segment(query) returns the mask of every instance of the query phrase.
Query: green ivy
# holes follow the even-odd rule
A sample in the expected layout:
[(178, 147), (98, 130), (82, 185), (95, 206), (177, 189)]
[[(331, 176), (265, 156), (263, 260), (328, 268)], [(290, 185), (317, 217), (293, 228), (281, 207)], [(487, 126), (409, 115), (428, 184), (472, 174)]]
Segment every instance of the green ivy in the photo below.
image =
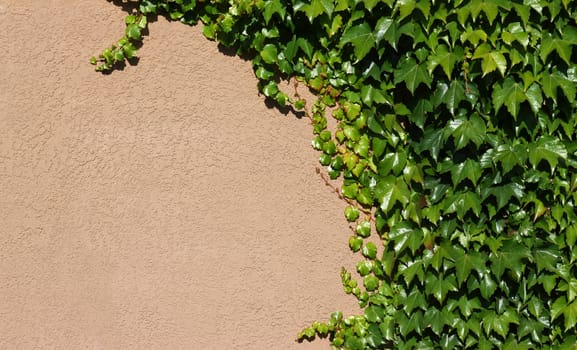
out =
[[(135, 55), (134, 44), (141, 39), (147, 16), (158, 13), (187, 24), (202, 22), (204, 35), (236, 50), (238, 54), (251, 57), (262, 93), (279, 104), (304, 109), (305, 100), (287, 95), (276, 85), (280, 78), (294, 77), (318, 96), (309, 113), (316, 135), (313, 143), (331, 179), (344, 178), (339, 195), (349, 203), (344, 216), (354, 224), (349, 247), (364, 257), (357, 265), (358, 280), (344, 269), (341, 276), (345, 292), (355, 295), (364, 311), (362, 315), (346, 317), (336, 311), (326, 323), (316, 322), (298, 335), (299, 340), (328, 335), (334, 348), (355, 349), (577, 349), (577, 213), (574, 206), (577, 200), (577, 2), (566, 0), (453, 0), (445, 1), (413, 0), (139, 0), (137, 12), (127, 17), (126, 36), (92, 62), (103, 72)], [(327, 130), (326, 107), (333, 107), (332, 117), (339, 123), (335, 131)], [(364, 240), (374, 231), (381, 237), (382, 248)]]

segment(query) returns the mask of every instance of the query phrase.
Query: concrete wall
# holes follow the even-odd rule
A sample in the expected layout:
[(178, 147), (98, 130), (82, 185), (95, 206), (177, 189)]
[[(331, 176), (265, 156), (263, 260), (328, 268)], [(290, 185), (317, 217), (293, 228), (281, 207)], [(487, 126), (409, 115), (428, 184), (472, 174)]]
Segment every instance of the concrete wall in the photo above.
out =
[(327, 341), (301, 345), (294, 342), (297, 332), (315, 319), (326, 320), (335, 307), (351, 313), (358, 309), (355, 301), (341, 290), (339, 272), (342, 265), (352, 269), (357, 258), (348, 253), (347, 242), (350, 232), (342, 214), (344, 206), (314, 172), (318, 156), (310, 146), (313, 131), (308, 121), (267, 108), (257, 90), (250, 63), (218, 52), (217, 46), (200, 35), (200, 29), (160, 19), (150, 25), (150, 34), (141, 50), (139, 64), (107, 76), (95, 73), (87, 60), (120, 37), (126, 12), (104, 0), (0, 0), (0, 349), (328, 349)]

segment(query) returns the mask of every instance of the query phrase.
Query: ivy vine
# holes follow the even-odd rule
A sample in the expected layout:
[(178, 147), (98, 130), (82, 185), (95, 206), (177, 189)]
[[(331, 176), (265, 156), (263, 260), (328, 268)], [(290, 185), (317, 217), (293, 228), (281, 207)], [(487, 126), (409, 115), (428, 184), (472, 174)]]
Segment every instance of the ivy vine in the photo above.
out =
[[(345, 291), (355, 296), (364, 312), (360, 315), (346, 317), (336, 311), (327, 322), (316, 322), (297, 336), (299, 340), (329, 336), (334, 349), (577, 349), (577, 213), (574, 206), (577, 200), (577, 3), (569, 0), (228, 0), (136, 0), (135, 12), (127, 17), (125, 37), (92, 61), (100, 71), (108, 71), (134, 56), (149, 15), (160, 14), (192, 26), (202, 21), (204, 35), (252, 59), (260, 91), (278, 104), (303, 109), (306, 102), (279, 89), (279, 79), (294, 78), (318, 97), (308, 113), (314, 126), (313, 146), (320, 151), (320, 161), (331, 179), (344, 178), (340, 194), (349, 203), (344, 216), (355, 225), (348, 245), (363, 257), (356, 267), (359, 278), (344, 269), (341, 275)], [(327, 106), (338, 123), (336, 130), (327, 130)], [(381, 248), (366, 240), (373, 232), (381, 238)]]

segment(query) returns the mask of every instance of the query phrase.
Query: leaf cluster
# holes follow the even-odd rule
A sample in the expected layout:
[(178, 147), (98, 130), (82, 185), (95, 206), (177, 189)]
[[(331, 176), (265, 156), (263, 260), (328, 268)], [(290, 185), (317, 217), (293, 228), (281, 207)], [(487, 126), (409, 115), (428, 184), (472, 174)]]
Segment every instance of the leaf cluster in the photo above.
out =
[[(420, 0), (140, 0), (140, 15), (162, 13), (189, 25), (202, 21), (204, 35), (252, 59), (261, 92), (281, 105), (290, 104), (299, 110), (305, 107), (304, 99), (290, 97), (277, 86), (280, 78), (294, 77), (318, 96), (310, 110), (315, 136), (312, 146), (321, 152), (319, 160), (332, 179), (343, 177), (342, 196), (349, 203), (344, 216), (356, 225), (349, 246), (364, 257), (356, 267), (362, 282), (357, 282), (347, 270), (342, 273), (344, 290), (357, 298), (364, 314), (346, 318), (335, 312), (327, 323), (316, 322), (299, 334), (299, 340), (328, 335), (335, 348), (356, 349), (490, 349), (577, 348), (577, 212), (577, 146), (575, 129), (577, 122), (577, 10), (575, 2), (564, 0), (458, 0), (442, 1)], [(336, 130), (327, 130), (327, 106), (338, 123)], [(374, 232), (381, 238), (382, 246), (364, 240)]]
[(125, 17), (126, 28), (124, 36), (119, 39), (117, 43), (107, 48), (97, 57), (93, 57), (90, 59), (90, 63), (96, 66), (95, 70), (101, 72), (108, 72), (124, 64), (126, 60), (129, 60), (135, 57), (138, 45), (139, 45), (142, 39), (142, 31), (146, 29), (148, 24), (148, 21), (146, 16), (142, 14), (132, 14)]

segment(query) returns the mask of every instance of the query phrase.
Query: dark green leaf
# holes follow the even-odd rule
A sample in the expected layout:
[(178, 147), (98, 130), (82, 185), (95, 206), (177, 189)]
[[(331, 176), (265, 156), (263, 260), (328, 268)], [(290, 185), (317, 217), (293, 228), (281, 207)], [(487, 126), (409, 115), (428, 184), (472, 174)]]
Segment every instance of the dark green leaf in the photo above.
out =
[(432, 79), (426, 68), (425, 68), (423, 64), (419, 64), (412, 58), (408, 58), (410, 59), (405, 60), (397, 70), (394, 79), (395, 84), (404, 83), (409, 91), (413, 94), (418, 86), (421, 84), (425, 84), (426, 86), (430, 87)]
[(566, 149), (564, 145), (557, 139), (550, 136), (544, 135), (539, 138), (536, 142), (529, 145), (529, 160), (534, 167), (537, 167), (542, 160), (546, 160), (549, 164), (552, 170), (556, 167), (560, 159), (566, 159), (568, 154)]
[(456, 281), (455, 276), (445, 276), (441, 275), (437, 276), (434, 274), (428, 274), (425, 278), (425, 289), (426, 293), (433, 296), (438, 302), (442, 304), (449, 291), (456, 291), (458, 290)]
[(521, 184), (517, 183), (511, 183), (506, 185), (501, 186), (497, 186), (490, 188), (489, 193), (494, 196), (497, 200), (497, 210), (499, 210), (507, 205), (513, 197), (514, 197), (520, 200), (524, 197), (524, 188)]
[(439, 153), (443, 143), (443, 139), (444, 129), (427, 128), (419, 144), (417, 144), (416, 149), (419, 152), (428, 151), (431, 155), (435, 162), (438, 158)]
[(404, 249), (409, 248), (413, 254), (423, 243), (424, 235), (422, 229), (414, 228), (411, 224), (404, 222), (400, 222), (392, 228), (389, 234), (389, 238), (394, 244), (394, 250), (399, 256), (403, 251)]
[(523, 85), (519, 83), (515, 82), (514, 78), (509, 77), (505, 79), (503, 84), (496, 84), (492, 94), (494, 108), (497, 113), (504, 103), (511, 115), (515, 118), (517, 117), (520, 109), (520, 104), (526, 100), (526, 96), (523, 90)]
[(572, 46), (577, 43), (577, 29), (570, 27), (566, 27), (566, 29), (562, 36), (563, 37), (558, 37), (556, 33), (551, 33), (549, 32), (543, 33), (543, 36), (540, 53), (540, 56), (543, 62), (547, 62), (547, 58), (551, 52), (555, 51), (559, 56), (565, 63), (570, 64), (571, 62)]
[(441, 67), (449, 80), (451, 79), (452, 73), (456, 64), (457, 63), (463, 60), (463, 50), (457, 46), (454, 50), (450, 50), (448, 46), (442, 44), (435, 48), (434, 53), (428, 57), (427, 65), (430, 75), (433, 75), (433, 71), (437, 66), (441, 66)]
[(377, 183), (374, 191), (375, 197), (381, 208), (385, 213), (391, 210), (396, 203), (400, 203), (406, 205), (410, 199), (410, 191), (407, 185), (403, 179), (391, 175), (380, 179)]
[(364, 22), (352, 27), (345, 31), (341, 38), (340, 43), (341, 47), (348, 43), (352, 44), (354, 48), (355, 57), (358, 62), (365, 57), (375, 45), (376, 41), (376, 38), (373, 32), (368, 23)]
[(507, 61), (504, 55), (500, 52), (493, 49), (490, 44), (484, 43), (479, 46), (475, 51), (472, 59), (482, 59), (481, 64), (483, 75), (490, 73), (498, 69), (502, 76), (504, 76), (507, 69)]
[[(472, 270), (480, 271), (479, 276), (483, 275), (485, 272), (485, 258), (482, 254), (473, 251), (468, 253), (463, 252), (454, 258), (456, 273), (457, 281), (459, 285), (466, 281), (470, 274)], [(461, 252), (459, 249), (454, 251)]]
[(553, 73), (543, 72), (541, 76), (541, 83), (543, 92), (547, 97), (551, 98), (555, 101), (557, 101), (557, 91), (559, 87), (561, 90), (567, 99), (572, 103), (575, 101), (576, 96), (577, 92), (577, 88), (575, 82), (571, 80), (566, 76), (554, 68)]
[(452, 180), (454, 187), (455, 187), (465, 179), (468, 179), (476, 186), (479, 178), (481, 177), (482, 173), (481, 167), (479, 163), (471, 159), (467, 159), (465, 162), (455, 165), (451, 169), (451, 174)]

